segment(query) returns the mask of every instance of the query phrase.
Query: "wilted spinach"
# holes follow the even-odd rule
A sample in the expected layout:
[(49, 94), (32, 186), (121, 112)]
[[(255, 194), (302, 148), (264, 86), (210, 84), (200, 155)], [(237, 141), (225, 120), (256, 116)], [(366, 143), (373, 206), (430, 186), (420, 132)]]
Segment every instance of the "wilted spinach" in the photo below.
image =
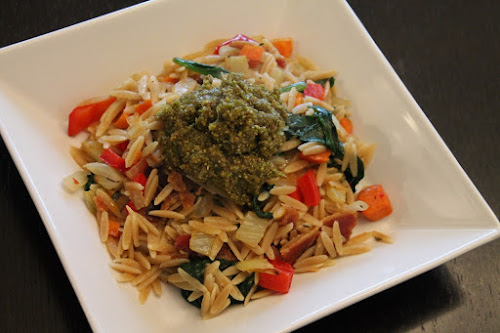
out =
[[(355, 191), (355, 187), (364, 177), (364, 164), (358, 155), (357, 160), (358, 167), (357, 176), (355, 177), (353, 176), (350, 167), (347, 168), (344, 173), (346, 180), (349, 184), (354, 193)], [(328, 165), (328, 166), (337, 168), (339, 170), (341, 169), (341, 165), (340, 165), (332, 160), (331, 159)]]
[(294, 89), (295, 87), (296, 91), (300, 92), (304, 91), (307, 87), (307, 83), (302, 81), (300, 82), (294, 83), (284, 87), (280, 90), (281, 93), (290, 91), (293, 87)]
[[(318, 142), (326, 146), (332, 153), (329, 165), (340, 169), (340, 165), (335, 162), (334, 158), (341, 160), (344, 158), (344, 150), (343, 145), (339, 140), (336, 127), (332, 120), (332, 113), (324, 108), (317, 105), (310, 107), (317, 112), (311, 115), (307, 115), (293, 114), (288, 117), (288, 128), (285, 132), (291, 136), (297, 136), (301, 141), (308, 142)], [(364, 176), (364, 165), (361, 159), (357, 156), (358, 168), (358, 175), (354, 177), (349, 167), (344, 172), (346, 179), (353, 191), (355, 191), (355, 187)]]
[(330, 87), (333, 87), (335, 82), (335, 79), (332, 75), (332, 77), (316, 80), (313, 82), (323, 85), (327, 82), (329, 81), (330, 83)]
[(310, 107), (316, 111), (314, 114), (310, 115), (293, 114), (288, 117), (288, 128), (286, 131), (289, 135), (296, 136), (301, 140), (305, 142), (318, 142), (323, 144), (332, 152), (332, 156), (342, 159), (344, 155), (344, 150), (342, 144), (339, 140), (336, 128), (332, 120), (332, 113), (324, 108), (317, 106)]
[(267, 219), (271, 219), (273, 218), (273, 214), (269, 212), (264, 212), (260, 206), (259, 204), (258, 197), (263, 191), (269, 191), (272, 187), (273, 189), (274, 185), (270, 185), (266, 183), (262, 186), (262, 187), (259, 193), (252, 198), (252, 206), (254, 211), (258, 217)]
[(224, 68), (220, 67), (196, 62), (188, 60), (175, 57), (173, 58), (173, 62), (190, 70), (204, 75), (213, 75), (211, 76), (221, 79), (222, 75), (231, 72)]
[[(181, 265), (180, 267), (192, 276), (199, 280), (202, 283), (204, 283), (204, 275), (205, 267), (209, 264), (213, 262), (207, 258), (205, 259), (196, 259), (189, 262)], [(254, 283), (254, 275), (252, 272), (241, 284), (236, 285), (245, 298)], [(221, 263), (219, 268), (221, 271), (235, 264), (236, 263), (231, 261), (220, 259), (216, 259)], [(199, 298), (189, 303), (199, 308), (201, 308), (202, 297)], [(181, 294), (183, 298), (187, 300), (190, 295), (191, 295), (192, 291), (185, 290), (181, 290)], [(232, 304), (242, 303), (241, 301), (237, 301), (231, 297), (230, 298)]]
[(89, 191), (92, 184), (96, 183), (94, 177), (95, 176), (94, 173), (91, 172), (91, 173), (87, 175), (87, 181), (85, 185), (84, 186), (84, 191)]

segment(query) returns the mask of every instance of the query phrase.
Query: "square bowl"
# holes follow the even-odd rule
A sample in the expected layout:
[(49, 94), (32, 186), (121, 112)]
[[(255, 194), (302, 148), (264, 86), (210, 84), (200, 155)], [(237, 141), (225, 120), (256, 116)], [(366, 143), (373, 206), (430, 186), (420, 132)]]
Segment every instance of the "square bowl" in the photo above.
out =
[[(249, 331), (288, 331), (340, 309), (434, 267), (498, 236), (500, 227), (495, 217), (346, 3), (339, 1), (316, 1), (314, 13), (309, 14), (311, 6), (302, 1), (257, 1), (249, 8), (246, 1), (220, 1), (205, 6), (203, 1), (159, 1), (143, 4), (0, 50), (0, 131), (37, 207), (90, 323), (95, 331), (159, 331), (171, 330), (192, 331), (202, 329), (210, 332)], [(248, 307), (235, 306), (211, 321), (202, 321), (196, 309), (183, 301), (177, 290), (168, 287), (161, 298), (152, 298), (144, 305), (138, 305), (136, 291), (127, 286), (116, 283), (111, 273), (106, 249), (99, 243), (94, 218), (86, 209), (79, 196), (65, 193), (60, 180), (77, 168), (68, 153), (69, 145), (79, 143), (81, 136), (71, 140), (66, 135), (67, 114), (78, 101), (108, 91), (134, 72), (147, 69), (154, 73), (161, 71), (163, 60), (199, 49), (207, 40), (239, 34), (263, 34), (270, 37), (292, 36), (297, 43), (297, 53), (307, 56), (324, 69), (337, 68), (339, 73), (337, 82), (343, 96), (352, 100), (356, 130), (365, 139), (379, 143), (376, 157), (367, 172), (367, 182), (381, 182), (391, 196), (395, 210), (391, 217), (377, 224), (377, 229), (389, 231), (396, 240), (394, 245), (376, 247), (370, 254), (340, 260), (335, 267), (313, 274), (298, 275), (289, 294), (250, 303)], [(314, 23), (328, 20), (331, 29), (321, 29)], [(421, 161), (434, 165), (432, 173)], [(371, 227), (365, 223), (356, 230)], [(33, 80), (23, 80), (28, 74)]]

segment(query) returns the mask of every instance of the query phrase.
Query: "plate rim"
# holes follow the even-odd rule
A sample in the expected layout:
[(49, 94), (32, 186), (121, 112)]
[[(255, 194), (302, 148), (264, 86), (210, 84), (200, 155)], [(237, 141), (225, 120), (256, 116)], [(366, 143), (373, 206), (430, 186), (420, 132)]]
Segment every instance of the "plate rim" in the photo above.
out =
[[(403, 275), (395, 276), (379, 283), (368, 291), (364, 291), (339, 304), (333, 304), (318, 311), (289, 325), (285, 331), (289, 331), (299, 328), (396, 285), (415, 277), (488, 242), (500, 237), (500, 223), (493, 211), (432, 124), (422, 109), (415, 100), (394, 69), (347, 2), (343, 2), (343, 6), (356, 23), (356, 27), (362, 34), (362, 38), (368, 41), (393, 82), (406, 101), (410, 102), (412, 110), (429, 128), (434, 140), (440, 141), (441, 145), (446, 149), (447, 158), (452, 160), (462, 179), (481, 204), (481, 210), (488, 212), (488, 216), (497, 223), (496, 227), (488, 228), (477, 228), (487, 233), (471, 243), (465, 244), (455, 251), (436, 258), (430, 262), (416, 267)], [(42, 197), (38, 191), (32, 178), (28, 172), (19, 151), (4, 122), (0, 118), (0, 133), (21, 177), (42, 220), (67, 276), (91, 327), (95, 331), (101, 331), (102, 327), (94, 316), (90, 315), (91, 311), (73, 274), (70, 263), (64, 253), (51, 217)], [(34, 43), (42, 43), (46, 40), (62, 34), (69, 34), (76, 29), (83, 29), (97, 21), (111, 20), (124, 13), (129, 13), (143, 7), (156, 5), (163, 1), (144, 2), (109, 13), (50, 32), (0, 48), (0, 56), (5, 53), (14, 52), (21, 48), (28, 47)]]

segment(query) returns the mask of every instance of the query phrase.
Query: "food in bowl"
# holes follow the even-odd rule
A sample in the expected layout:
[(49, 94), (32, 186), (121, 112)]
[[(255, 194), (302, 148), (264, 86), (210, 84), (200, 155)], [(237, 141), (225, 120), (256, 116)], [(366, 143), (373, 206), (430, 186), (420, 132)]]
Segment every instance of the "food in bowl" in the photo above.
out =
[(295, 273), (313, 272), (333, 265), (339, 257), (371, 251), (370, 239), (391, 243), (389, 236), (377, 231), (364, 232), (351, 237), (360, 212), (370, 221), (377, 221), (393, 212), (390, 201), (382, 186), (377, 184), (367, 187), (356, 195), (356, 188), (373, 156), (375, 145), (361, 141), (354, 133), (349, 101), (338, 96), (335, 81), (336, 71), (319, 69), (309, 60), (294, 53), (293, 41), (289, 38), (270, 40), (262, 36), (248, 37), (240, 34), (233, 38), (211, 41), (201, 51), (165, 62), (163, 72), (158, 75), (142, 72), (133, 75), (106, 96), (83, 102), (69, 114), (68, 134), (72, 136), (84, 131), (90, 133), (79, 147), (71, 147), (71, 156), (82, 169), (65, 179), (64, 184), (71, 190), (83, 189), (86, 206), (97, 218), (100, 237), (112, 258), (111, 266), (118, 281), (130, 283), (139, 290), (139, 301), (143, 304), (151, 293), (161, 295), (164, 282), (178, 287), (186, 300), (201, 309), (204, 319), (218, 315), (231, 304), (244, 303), (278, 293), (288, 293)]

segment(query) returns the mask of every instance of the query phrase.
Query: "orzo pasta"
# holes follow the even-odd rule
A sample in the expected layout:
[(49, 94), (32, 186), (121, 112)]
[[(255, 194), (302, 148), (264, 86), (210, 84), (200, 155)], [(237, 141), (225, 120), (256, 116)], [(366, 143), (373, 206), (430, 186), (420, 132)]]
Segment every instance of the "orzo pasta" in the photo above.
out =
[(86, 206), (97, 217), (98, 236), (111, 256), (111, 265), (119, 282), (127, 282), (139, 289), (139, 302), (144, 303), (150, 294), (161, 295), (164, 282), (179, 288), (185, 299), (200, 308), (203, 319), (218, 315), (231, 304), (247, 302), (278, 293), (288, 293), (294, 273), (313, 272), (333, 265), (339, 257), (371, 251), (370, 240), (392, 243), (391, 237), (376, 231), (351, 236), (361, 211), (371, 222), (389, 215), (393, 209), (381, 185), (368, 186), (357, 195), (355, 189), (372, 157), (376, 145), (360, 141), (354, 134), (349, 101), (338, 97), (334, 70), (319, 70), (310, 60), (294, 54), (291, 38), (270, 40), (262, 36), (249, 37), (238, 35), (230, 40), (221, 39), (210, 42), (201, 51), (167, 61), (159, 75), (143, 72), (134, 74), (104, 97), (83, 102), (70, 113), (68, 133), (73, 136), (85, 130), (90, 134), (79, 147), (71, 147), (71, 155), (81, 169), (63, 181), (70, 190), (83, 189)]

